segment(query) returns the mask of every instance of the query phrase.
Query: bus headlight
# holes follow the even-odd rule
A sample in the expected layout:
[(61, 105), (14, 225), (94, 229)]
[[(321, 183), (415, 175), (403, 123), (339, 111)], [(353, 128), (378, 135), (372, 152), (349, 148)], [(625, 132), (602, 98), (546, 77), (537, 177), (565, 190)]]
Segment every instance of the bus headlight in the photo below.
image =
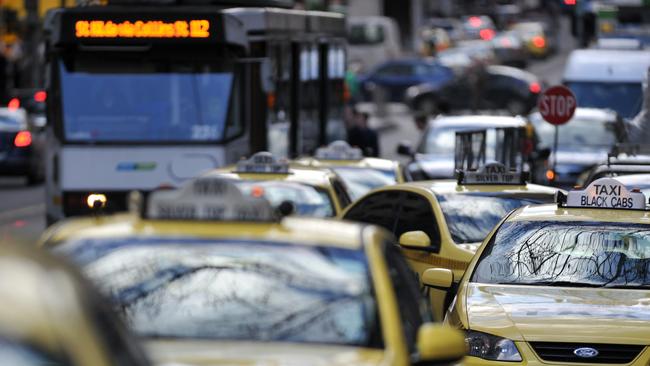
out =
[(516, 346), (512, 340), (485, 333), (469, 330), (466, 334), (466, 342), (468, 346), (468, 355), (488, 360), (499, 361), (522, 361), (521, 355), (520, 355)]
[(89, 208), (91, 209), (95, 209), (102, 208), (106, 206), (107, 200), (106, 196), (103, 194), (92, 193), (87, 196), (86, 202)]

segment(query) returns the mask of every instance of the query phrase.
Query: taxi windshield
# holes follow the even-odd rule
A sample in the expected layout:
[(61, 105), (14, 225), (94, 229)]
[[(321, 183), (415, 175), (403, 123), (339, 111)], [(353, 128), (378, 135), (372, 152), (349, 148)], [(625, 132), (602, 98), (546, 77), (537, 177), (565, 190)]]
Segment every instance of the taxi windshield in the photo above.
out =
[(623, 223), (601, 222), (518, 221), (505, 223), (485, 249), (472, 277), (472, 282), (485, 283), (540, 285), (578, 287), (650, 287), (650, 225)]
[(523, 206), (542, 202), (541, 200), (532, 198), (518, 198), (510, 196), (506, 196), (479, 194), (440, 194), (436, 196), (439, 203), (452, 238), (456, 244), (473, 243), (481, 242), (500, 220), (513, 210)]
[(65, 139), (70, 142), (131, 142), (154, 143), (172, 142), (183, 143), (215, 142), (220, 141), (237, 132), (234, 126), (235, 108), (231, 107), (237, 99), (234, 92), (235, 76), (232, 66), (206, 63), (189, 64), (183, 67), (175, 65), (173, 69), (163, 69), (161, 65), (143, 61), (135, 65), (110, 67), (110, 63), (98, 70), (81, 65), (73, 70), (62, 62), (59, 69), (61, 82), (64, 131)]
[(398, 183), (394, 170), (384, 170), (367, 168), (347, 167), (337, 167), (332, 169), (341, 179), (344, 183), (352, 200), (356, 200), (371, 190), (377, 188)]
[(300, 216), (315, 217), (331, 217), (335, 215), (334, 205), (327, 191), (305, 184), (295, 182), (279, 181), (240, 181), (236, 184), (246, 195), (262, 196), (268, 200), (275, 208), (285, 201), (289, 201), (293, 203), (295, 208), (295, 214)]
[(89, 239), (64, 243), (56, 251), (71, 258), (113, 303), (116, 309), (136, 333), (144, 337), (252, 341), (272, 341), (370, 346), (378, 333), (376, 304), (371, 286), (369, 268), (363, 251), (342, 248), (263, 241), (177, 238), (141, 238)]

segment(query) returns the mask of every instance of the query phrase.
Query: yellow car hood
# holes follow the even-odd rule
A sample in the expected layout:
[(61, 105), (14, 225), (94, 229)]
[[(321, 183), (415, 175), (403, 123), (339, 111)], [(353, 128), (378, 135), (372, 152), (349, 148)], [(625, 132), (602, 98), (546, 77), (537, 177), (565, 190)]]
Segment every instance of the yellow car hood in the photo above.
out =
[(467, 288), (466, 307), (470, 329), (481, 331), (519, 341), (591, 342), (599, 343), (650, 345), (650, 291), (644, 290), (587, 288), (554, 288), (535, 286), (487, 285), (468, 283)]
[(382, 362), (384, 355), (382, 350), (378, 350), (341, 346), (315, 345), (284, 343), (200, 341), (170, 340), (156, 340), (147, 342), (146, 346), (150, 356), (157, 366), (182, 366), (235, 365), (239, 366), (248, 365), (282, 366), (287, 365), (295, 366), (310, 365), (377, 365)]

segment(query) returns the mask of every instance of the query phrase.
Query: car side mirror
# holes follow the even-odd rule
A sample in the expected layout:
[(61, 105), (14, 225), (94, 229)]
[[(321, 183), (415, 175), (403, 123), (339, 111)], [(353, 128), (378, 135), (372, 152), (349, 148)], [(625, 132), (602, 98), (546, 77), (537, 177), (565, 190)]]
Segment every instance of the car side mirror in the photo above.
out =
[(429, 268), (422, 273), (421, 279), (422, 283), (426, 286), (431, 287), (438, 289), (447, 289), (451, 287), (453, 283), (454, 276), (452, 271), (448, 269), (444, 268)]
[(447, 326), (438, 325), (431, 323), (425, 323), (418, 329), (417, 338), (417, 349), (419, 356), (418, 363), (423, 364), (427, 364), (441, 362), (454, 362), (459, 360), (465, 356), (467, 351), (466, 346), (465, 339), (462, 332)]
[(431, 245), (431, 241), (428, 235), (422, 231), (411, 231), (405, 233), (400, 236), (399, 241), (399, 245), (404, 247), (418, 249), (428, 249)]
[(405, 156), (412, 157), (416, 154), (415, 153), (409, 141), (404, 141), (399, 143), (396, 150), (397, 154)]

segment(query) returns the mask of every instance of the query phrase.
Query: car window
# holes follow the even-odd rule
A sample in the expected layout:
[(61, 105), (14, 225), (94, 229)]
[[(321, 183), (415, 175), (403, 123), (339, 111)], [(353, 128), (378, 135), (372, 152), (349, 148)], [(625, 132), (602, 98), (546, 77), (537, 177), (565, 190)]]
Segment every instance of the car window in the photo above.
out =
[(423, 323), (431, 321), (432, 317), (430, 311), (430, 307), (420, 292), (417, 278), (415, 273), (404, 259), (400, 251), (391, 243), (384, 243), (384, 255), (400, 312), (400, 318), (402, 325), (406, 342), (410, 352), (412, 353), (416, 352), (417, 332)]
[(380, 226), (394, 233), (397, 214), (396, 214), (401, 196), (401, 191), (385, 191), (372, 194), (356, 202), (350, 210), (345, 214), (344, 219), (372, 224)]
[(397, 178), (394, 170), (386, 170), (366, 168), (350, 167), (337, 167), (332, 169), (343, 181), (350, 195), (351, 199), (355, 200), (360, 198), (371, 190), (377, 188), (398, 183), (397, 182)]
[(278, 206), (285, 201), (289, 201), (293, 203), (295, 207), (295, 214), (299, 216), (316, 217), (330, 217), (335, 216), (335, 207), (329, 192), (323, 189), (301, 183), (285, 181), (238, 181), (237, 184), (245, 194), (264, 196), (274, 206)]
[(650, 225), (613, 222), (514, 221), (503, 224), (485, 249), (472, 276), (472, 282), (542, 285), (612, 287), (641, 288), (650, 289)]
[[(613, 121), (605, 121), (598, 119), (577, 117), (570, 120), (570, 123), (559, 126), (558, 137), (558, 145), (575, 149), (587, 149), (595, 147), (607, 148), (608, 149), (617, 142), (616, 130)], [(553, 146), (554, 142), (555, 126), (548, 123), (543, 120), (540, 115), (536, 114), (532, 119), (534, 122), (536, 130), (540, 137), (542, 143), (546, 146)]]
[(363, 251), (315, 244), (305, 245), (271, 241), (180, 238), (152, 237), (101, 238), (76, 240), (61, 244), (56, 250), (80, 265), (84, 272), (112, 302), (115, 308), (138, 335), (148, 338), (199, 339), (333, 344), (366, 347), (376, 347), (374, 332), (381, 332), (377, 319), (377, 307), (367, 259)]
[(428, 235), (431, 241), (432, 250), (436, 251), (440, 251), (440, 239), (436, 219), (430, 201), (425, 197), (415, 193), (405, 192), (400, 202), (398, 219), (394, 235), (398, 238), (404, 233), (412, 231), (423, 231)]
[(414, 69), (413, 65), (405, 64), (390, 64), (380, 68), (377, 72), (377, 75), (382, 76), (396, 77), (397, 76), (412, 76), (414, 73)]

